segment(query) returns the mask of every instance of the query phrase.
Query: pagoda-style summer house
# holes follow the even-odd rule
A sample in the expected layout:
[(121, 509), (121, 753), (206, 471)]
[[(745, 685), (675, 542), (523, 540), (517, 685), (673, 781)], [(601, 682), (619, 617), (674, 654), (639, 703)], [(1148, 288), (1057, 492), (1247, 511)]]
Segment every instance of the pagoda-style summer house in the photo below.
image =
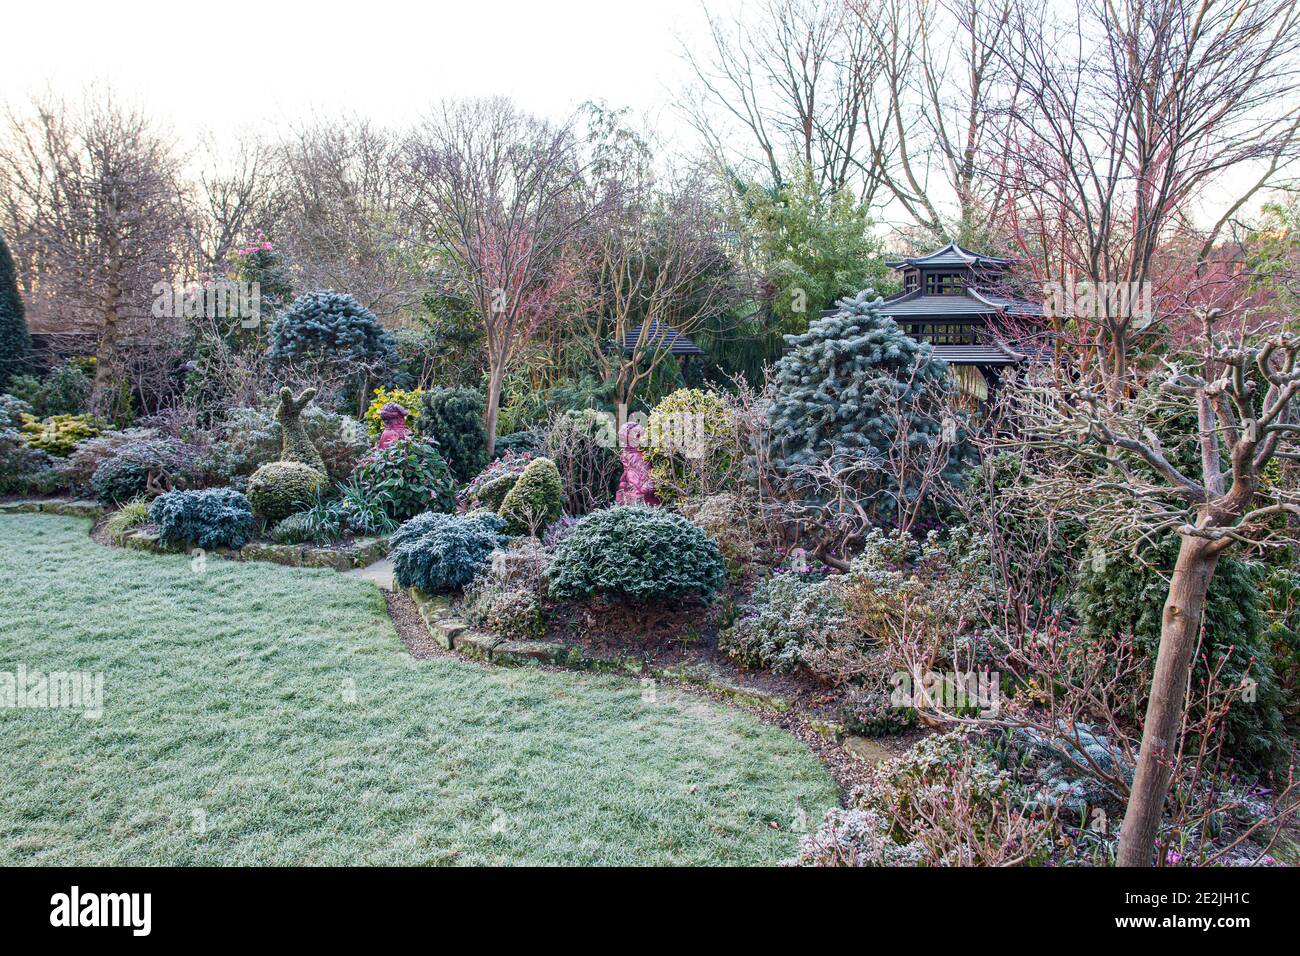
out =
[[(888, 265), (902, 273), (903, 291), (884, 299), (882, 310), (913, 338), (933, 345), (935, 353), (949, 364), (961, 394), (972, 404), (983, 403), (1008, 369), (1028, 360), (1031, 356), (1003, 345), (1002, 336), (1009, 322), (1018, 318), (1033, 321), (1042, 314), (1041, 305), (998, 293), (1013, 260), (972, 252), (952, 242), (940, 249), (920, 257), (887, 261)], [(832, 309), (822, 315), (835, 314)]]

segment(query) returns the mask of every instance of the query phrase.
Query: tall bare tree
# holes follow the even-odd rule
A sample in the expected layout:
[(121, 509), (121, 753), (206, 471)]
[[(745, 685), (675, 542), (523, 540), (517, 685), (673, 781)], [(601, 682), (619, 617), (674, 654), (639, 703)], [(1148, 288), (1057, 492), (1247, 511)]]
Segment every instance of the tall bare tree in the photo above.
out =
[(176, 193), (177, 164), (168, 139), (139, 111), (124, 105), (109, 92), (90, 93), (78, 107), (51, 97), (35, 101), (25, 113), (9, 112), (8, 134), (0, 150), (0, 183), (10, 215), (18, 220), (25, 279), (38, 315), (66, 327), (89, 328), (98, 335), (96, 394), (101, 407), (115, 394), (124, 370), (120, 348), (122, 337), (130, 332), (147, 333), (156, 282), (173, 280), (184, 242), (184, 216)]
[(489, 453), (493, 451), (502, 384), (520, 350), (540, 324), (550, 318), (575, 273), (566, 265), (572, 246), (592, 214), (590, 205), (579, 200), (584, 174), (570, 123), (556, 126), (523, 112), (507, 99), (495, 98), (442, 104), (424, 121), (406, 143), (410, 206), (478, 315), (484, 334), (488, 367), (486, 414)]
[(336, 289), (353, 295), (380, 318), (393, 320), (415, 307), (426, 277), (427, 254), (418, 240), (418, 223), (407, 200), (401, 137), (362, 118), (338, 118), (300, 126), (275, 149), (272, 204), (278, 215), (271, 236), (292, 264), (299, 289)]
[(723, 242), (724, 227), (707, 182), (699, 174), (685, 174), (658, 184), (637, 185), (609, 197), (593, 227), (588, 246), (592, 273), (590, 306), (581, 317), (581, 338), (595, 367), (614, 385), (615, 402), (622, 406), (629, 405), (637, 390), (671, 357), (674, 343), (714, 324), (735, 301), (735, 278)]
[[(1003, 106), (1010, 138), (1001, 173), (1008, 197), (1002, 214), (1012, 240), (1044, 279), (1140, 290), (1160, 281), (1159, 255), (1177, 224), (1196, 217), (1198, 201), (1212, 186), (1233, 190), (1221, 217), (1208, 229), (1191, 260), (1164, 275), (1195, 269), (1213, 249), (1223, 227), (1246, 201), (1283, 175), (1297, 156), (1300, 107), (1296, 106), (1300, 20), (1296, 0), (1084, 0), (1076, 15), (1064, 16), (1046, 0), (1017, 0), (1010, 13), (1008, 41), (992, 49), (1015, 81)], [(1082, 328), (1086, 345), (1100, 349), (1114, 401), (1126, 379), (1133, 351), (1171, 317), (1159, 308), (1160, 288), (1152, 290), (1157, 309), (1133, 309), (1125, 299), (1101, 299), (1100, 314)]]
[(706, 50), (684, 49), (683, 54), (698, 81), (684, 100), (685, 113), (722, 164), (763, 170), (777, 188), (784, 184), (787, 169), (805, 166), (815, 172), (819, 183), (829, 194), (849, 185), (869, 202), (876, 191), (875, 164), (861, 158), (877, 147), (868, 136), (873, 72), (864, 30), (856, 19), (847, 15), (842, 0), (761, 0), (756, 9), (744, 9), (730, 23), (706, 13), (710, 38)]
[(237, 244), (254, 236), (258, 229), (269, 226), (269, 202), (272, 183), (272, 157), (270, 147), (257, 138), (248, 136), (237, 139), (231, 149), (223, 149), (224, 141), (209, 135), (203, 138), (200, 162), (179, 185), (188, 213), (186, 225), (195, 267), (200, 274), (220, 275), (230, 267), (229, 259)]
[[(1177, 533), (1181, 544), (1163, 610), (1161, 636), (1136, 770), (1122, 832), (1118, 861), (1120, 865), (1150, 866), (1186, 707), (1186, 694), (1209, 587), (1220, 558), (1232, 548), (1295, 544), (1300, 497), (1291, 475), (1271, 482), (1264, 479), (1271, 462), (1300, 459), (1300, 340), (1290, 334), (1224, 333), (1215, 327), (1216, 313), (1205, 316), (1201, 346), (1178, 361), (1171, 361), (1147, 390), (1132, 374), (1129, 389), (1151, 397), (1116, 408), (1107, 396), (1108, 381), (1098, 368), (1079, 381), (1047, 384), (1027, 391), (1019, 414), (1031, 441), (1071, 452), (1073, 464), (1063, 464), (1038, 492), (1089, 510), (1089, 522), (1107, 542)], [(1194, 415), (1198, 424), (1192, 443), (1196, 467), (1178, 466), (1181, 458), (1158, 437), (1152, 422), (1174, 415)]]

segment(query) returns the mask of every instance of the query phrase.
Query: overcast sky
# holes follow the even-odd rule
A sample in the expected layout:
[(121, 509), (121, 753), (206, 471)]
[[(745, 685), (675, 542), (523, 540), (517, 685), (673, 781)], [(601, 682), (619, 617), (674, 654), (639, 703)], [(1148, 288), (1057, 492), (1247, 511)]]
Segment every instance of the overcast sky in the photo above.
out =
[[(38, 0), (7, 5), (4, 16), (6, 40), (0, 62), (0, 92), (10, 102), (50, 85), (59, 93), (74, 95), (88, 83), (110, 81), (116, 92), (169, 122), (181, 136), (194, 129), (298, 121), (313, 112), (353, 110), (383, 122), (400, 122), (417, 116), (426, 104), (446, 96), (509, 95), (529, 109), (558, 119), (589, 98), (651, 116), (670, 129), (681, 128), (670, 104), (687, 77), (679, 53), (678, 35), (699, 35), (705, 20), (698, 0), (346, 0), (278, 0), (196, 5), (158, 0)], [(733, 0), (710, 0), (711, 11), (724, 12), (737, 6)]]
[[(682, 39), (699, 49), (708, 44), (705, 16), (699, 0), (378, 0), (272, 0), (193, 6), (179, 0), (27, 0), (7, 5), (3, 17), (7, 36), (0, 62), (0, 100), (14, 104), (47, 87), (73, 99), (89, 84), (109, 82), (119, 96), (169, 124), (181, 144), (192, 143), (199, 131), (265, 131), (320, 115), (354, 112), (386, 124), (402, 124), (419, 116), (427, 105), (447, 96), (508, 95), (530, 110), (558, 119), (591, 98), (649, 119), (666, 145), (691, 149), (696, 140), (672, 104), (691, 77), (680, 56)], [(1215, 216), (1257, 171), (1237, 168), (1199, 199), (1203, 213)], [(743, 0), (708, 0), (709, 13), (729, 20), (743, 5)]]

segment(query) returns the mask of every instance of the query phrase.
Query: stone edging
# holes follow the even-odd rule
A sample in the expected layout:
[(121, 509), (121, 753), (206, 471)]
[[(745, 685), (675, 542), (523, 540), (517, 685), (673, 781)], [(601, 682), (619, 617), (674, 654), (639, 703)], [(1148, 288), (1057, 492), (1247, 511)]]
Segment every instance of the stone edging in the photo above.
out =
[(55, 499), (34, 499), (4, 502), (0, 502), (0, 513), (47, 513), (73, 517), (81, 517), (96, 520), (105, 515), (105, 509), (95, 500), (53, 498)]
[[(238, 549), (220, 548), (207, 550), (205, 554), (231, 560), (268, 562), (287, 566), (325, 568), (344, 571), (365, 567), (382, 558), (388, 553), (388, 539), (383, 537), (361, 538), (347, 548), (335, 549), (314, 546), (251, 542)], [(134, 530), (123, 535), (119, 543), (124, 548), (167, 554), (184, 553), (184, 548), (162, 544), (156, 531)]]
[[(434, 640), (442, 647), (470, 658), (502, 666), (547, 665), (580, 671), (611, 671), (639, 677), (663, 678), (701, 687), (741, 706), (781, 713), (791, 710), (791, 703), (783, 697), (737, 683), (724, 674), (704, 664), (680, 664), (658, 669), (647, 666), (646, 661), (641, 657), (597, 658), (586, 655), (580, 648), (557, 641), (514, 641), (476, 630), (453, 612), (446, 596), (426, 594), (413, 587), (405, 590)], [(837, 739), (843, 729), (826, 721), (813, 728), (828, 739)]]
[[(299, 545), (252, 542), (237, 550), (225, 548), (207, 550), (207, 554), (234, 560), (257, 560), (289, 566), (331, 568), (342, 572), (365, 567), (386, 556), (389, 549), (387, 537), (369, 537), (359, 539), (347, 548), (336, 549)], [(42, 513), (99, 520), (107, 513), (96, 501), (53, 498), (0, 502), (0, 513)], [(184, 553), (184, 548), (164, 545), (155, 531), (133, 530), (125, 533), (116, 542), (120, 547), (163, 554)]]

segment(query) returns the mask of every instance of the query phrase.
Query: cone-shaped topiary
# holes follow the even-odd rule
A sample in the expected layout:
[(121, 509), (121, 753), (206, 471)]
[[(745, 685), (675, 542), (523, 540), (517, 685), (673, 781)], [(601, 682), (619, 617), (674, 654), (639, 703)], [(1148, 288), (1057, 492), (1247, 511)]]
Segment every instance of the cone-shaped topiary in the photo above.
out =
[[(789, 349), (776, 365), (776, 376), (768, 413), (773, 458), (778, 468), (790, 476), (822, 463), (835, 454), (853, 458), (885, 455), (906, 422), (909, 445), (922, 446), (938, 440), (943, 431), (949, 385), (946, 363), (933, 354), (932, 345), (911, 338), (879, 310), (880, 299), (868, 288), (852, 299), (841, 300), (838, 314), (813, 321), (805, 334), (784, 336)], [(891, 511), (894, 494), (916, 494), (916, 488), (897, 489), (887, 469), (862, 474), (859, 496), (881, 510)], [(959, 481), (959, 454), (954, 446), (945, 477)]]
[(32, 347), (22, 299), (19, 291), (15, 265), (4, 237), (0, 232), (0, 391), (6, 391), (11, 377), (31, 372), (32, 362)]
[(249, 479), (247, 496), (255, 512), (269, 524), (274, 524), (291, 515), (310, 508), (326, 481), (324, 473), (300, 462), (283, 461), (269, 463), (258, 469)]
[(507, 521), (507, 532), (513, 535), (535, 535), (560, 516), (563, 506), (563, 487), (559, 473), (554, 462), (547, 458), (538, 458), (530, 462), (518, 479), (503, 498), (498, 514)]
[(308, 388), (295, 399), (289, 387), (281, 387), (280, 400), (275, 416), (282, 429), (282, 441), (281, 462), (298, 462), (325, 474), (326, 468), (323, 459), (308, 435), (301, 419), (302, 412), (316, 393), (316, 388)]

